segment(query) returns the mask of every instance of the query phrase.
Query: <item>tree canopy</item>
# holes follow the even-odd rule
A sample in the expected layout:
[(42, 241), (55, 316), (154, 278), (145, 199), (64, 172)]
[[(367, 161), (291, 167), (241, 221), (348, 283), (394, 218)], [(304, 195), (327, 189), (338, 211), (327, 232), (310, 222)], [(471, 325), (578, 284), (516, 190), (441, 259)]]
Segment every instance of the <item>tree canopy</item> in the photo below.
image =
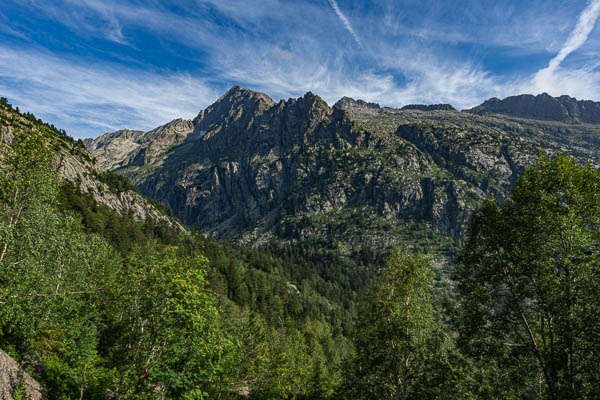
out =
[(600, 340), (600, 288), (599, 247), (600, 207), (600, 174), (589, 164), (582, 167), (572, 158), (558, 155), (554, 157), (543, 157), (526, 171), (504, 204), (490, 199), (479, 206), (471, 221), (468, 239), (459, 259), (458, 290), (461, 299), (460, 342), (465, 352), (486, 359), (495, 364), (492, 381), (499, 381), (519, 397), (545, 397), (553, 399), (578, 398), (598, 398), (600, 394)]
[(433, 272), (431, 259), (396, 248), (389, 257), (378, 279), (377, 288), (369, 297), (361, 311), (357, 329), (355, 342), (356, 350), (350, 397), (369, 399), (377, 398), (398, 399), (447, 398), (465, 398), (459, 396), (461, 390), (455, 383), (456, 376), (449, 365), (452, 351), (452, 345), (432, 301)]

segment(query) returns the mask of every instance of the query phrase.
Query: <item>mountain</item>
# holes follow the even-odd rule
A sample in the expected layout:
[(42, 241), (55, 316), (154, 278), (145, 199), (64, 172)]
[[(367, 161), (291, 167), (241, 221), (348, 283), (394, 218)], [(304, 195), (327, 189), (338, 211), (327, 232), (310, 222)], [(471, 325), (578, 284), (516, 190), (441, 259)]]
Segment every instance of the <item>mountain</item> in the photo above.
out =
[[(145, 221), (149, 219), (163, 222), (169, 225), (176, 225), (183, 229), (180, 224), (168, 216), (152, 201), (141, 194), (125, 180), (121, 177), (107, 171), (91, 157), (82, 141), (77, 141), (69, 136), (65, 132), (43, 122), (30, 113), (22, 113), (10, 105), (4, 97), (0, 101), (0, 144), (10, 144), (16, 135), (25, 133), (45, 136), (54, 153), (57, 170), (60, 176), (72, 184), (80, 191), (89, 196), (97, 203), (105, 206), (121, 215), (131, 215), (136, 221)], [(106, 154), (115, 154), (115, 157), (120, 157), (120, 153), (113, 153), (117, 148), (121, 149), (126, 147), (121, 137), (126, 135), (123, 130), (118, 139), (111, 137), (112, 148)], [(160, 140), (160, 134), (154, 136), (144, 135), (146, 139), (158, 143), (153, 146), (159, 146)], [(135, 137), (135, 132), (129, 131), (131, 137)]]
[(118, 168), (125, 165), (143, 165), (153, 161), (150, 156), (160, 154), (165, 150), (174, 145), (181, 143), (193, 130), (193, 126), (192, 121), (180, 119), (177, 119), (148, 132), (127, 129), (104, 135), (94, 140), (88, 139), (84, 140), (85, 145), (97, 158), (103, 168), (110, 170)]
[[(33, 398), (186, 398), (186, 393), (211, 398), (324, 398), (323, 393), (334, 393), (342, 378), (340, 367), (351, 354), (351, 338), (360, 298), (375, 282), (374, 265), (383, 265), (381, 254), (363, 253), (360, 259), (350, 259), (327, 249), (316, 254), (314, 244), (304, 243), (294, 246), (274, 242), (265, 248), (251, 248), (219, 242), (200, 233), (186, 229), (160, 212), (153, 202), (136, 191), (125, 177), (105, 171), (80, 142), (31, 115), (18, 112), (3, 97), (0, 101), (0, 284), (0, 399)], [(239, 90), (201, 113), (196, 122), (179, 120), (148, 132), (123, 131), (97, 139), (94, 148), (109, 165), (161, 166), (166, 158), (156, 157), (205, 138), (218, 137), (218, 129), (241, 128), (272, 101), (259, 93), (248, 94)], [(126, 208), (113, 208), (112, 198)], [(54, 166), (62, 179), (54, 179)]]
[(545, 93), (536, 96), (530, 95), (523, 95), (508, 97), (502, 100), (495, 98), (490, 99), (486, 101), (479, 106), (467, 111), (468, 112), (480, 115), (493, 114), (501, 114), (515, 117), (541, 120), (556, 121), (570, 124), (575, 123), (579, 123), (600, 124), (600, 102), (587, 101), (583, 101), (567, 96), (553, 97)]
[(452, 105), (448, 104), (434, 104), (430, 105), (418, 104), (410, 104), (401, 108), (401, 110), (418, 110), (427, 112), (430, 111), (437, 111), (441, 110), (448, 111), (457, 111)]
[(376, 103), (369, 103), (362, 100), (355, 100), (349, 97), (344, 97), (334, 104), (333, 108), (335, 109), (350, 110), (348, 109), (367, 110), (379, 110), (381, 107)]
[(265, 243), (272, 239), (283, 241), (318, 240), (349, 254), (364, 246), (384, 250), (399, 242), (441, 253), (450, 253), (454, 242), (464, 234), (466, 221), (476, 204), (485, 197), (504, 198), (525, 166), (537, 159), (540, 149), (547, 154), (562, 152), (598, 165), (600, 142), (598, 129), (592, 126), (531, 120), (516, 120), (498, 115), (457, 112), (446, 108), (429, 111), (384, 108), (372, 103), (344, 98), (331, 108), (318, 96), (308, 93), (302, 97), (276, 103), (265, 94), (234, 87), (192, 121), (193, 127), (155, 146), (155, 132), (126, 134), (136, 138), (124, 140), (122, 131), (85, 142), (98, 162), (129, 178), (145, 194), (167, 205), (185, 222), (220, 238), (255, 244)]

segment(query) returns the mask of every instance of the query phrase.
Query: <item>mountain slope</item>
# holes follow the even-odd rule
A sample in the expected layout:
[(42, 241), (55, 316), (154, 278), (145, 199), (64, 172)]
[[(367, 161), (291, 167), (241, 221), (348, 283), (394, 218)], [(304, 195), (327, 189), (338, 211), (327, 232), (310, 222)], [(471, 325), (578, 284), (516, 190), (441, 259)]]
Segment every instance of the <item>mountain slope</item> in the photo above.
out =
[(142, 195), (124, 179), (103, 169), (89, 153), (81, 140), (76, 141), (64, 132), (35, 118), (33, 114), (28, 113), (22, 114), (18, 109), (14, 109), (3, 97), (0, 101), (0, 145), (11, 143), (15, 134), (34, 134), (43, 135), (48, 141), (54, 154), (58, 172), (60, 176), (73, 184), (82, 192), (90, 196), (97, 202), (106, 206), (121, 215), (131, 215), (136, 221), (144, 221), (150, 219), (163, 222), (169, 225), (176, 225), (183, 229), (178, 222), (167, 216), (154, 204)]
[[(468, 216), (479, 200), (492, 194), (502, 199), (525, 167), (537, 158), (540, 147), (546, 153), (562, 152), (598, 164), (599, 132), (595, 127), (513, 119), (497, 116), (482, 116), (443, 109), (426, 110), (416, 109), (397, 110), (347, 98), (342, 99), (332, 109), (319, 97), (309, 93), (300, 98), (276, 103), (264, 94), (235, 87), (193, 120), (194, 129), (185, 139), (150, 155), (151, 162), (135, 163), (130, 156), (123, 157), (116, 172), (130, 178), (143, 193), (168, 205), (184, 221), (218, 237), (260, 244), (273, 238), (285, 241), (318, 240), (349, 253), (362, 246), (386, 249), (397, 243), (426, 247), (431, 251), (449, 251), (454, 240), (462, 236)], [(90, 151), (103, 162), (103, 155), (87, 143)], [(105, 135), (103, 141), (117, 140), (117, 133)]]
[(161, 153), (168, 148), (183, 141), (193, 130), (193, 126), (192, 121), (180, 119), (177, 119), (148, 132), (132, 130), (121, 130), (116, 132), (103, 135), (94, 140), (85, 138), (84, 143), (97, 158), (101, 167), (108, 170), (116, 169), (124, 165), (142, 165), (154, 161), (149, 155)]

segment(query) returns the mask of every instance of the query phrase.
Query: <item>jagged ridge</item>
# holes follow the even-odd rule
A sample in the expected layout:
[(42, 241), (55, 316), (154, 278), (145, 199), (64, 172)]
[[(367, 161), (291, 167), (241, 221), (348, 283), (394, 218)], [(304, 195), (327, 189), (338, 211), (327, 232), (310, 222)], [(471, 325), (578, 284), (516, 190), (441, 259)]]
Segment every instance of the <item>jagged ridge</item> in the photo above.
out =
[(491, 194), (503, 198), (525, 166), (537, 158), (539, 147), (548, 153), (559, 151), (587, 160), (599, 161), (596, 150), (600, 147), (597, 132), (581, 126), (565, 126), (533, 121), (520, 121), (440, 110), (421, 112), (383, 108), (371, 103), (344, 98), (332, 108), (311, 92), (300, 98), (276, 103), (263, 94), (234, 87), (214, 104), (199, 113), (193, 122), (193, 134), (169, 148), (150, 157), (158, 162), (140, 164), (124, 159), (118, 172), (129, 177), (146, 194), (168, 205), (186, 222), (219, 237), (261, 243), (274, 238), (281, 240), (301, 240), (320, 237), (347, 247), (367, 245), (384, 248), (403, 241), (413, 244), (436, 232), (451, 238), (461, 238), (468, 215), (480, 199)]

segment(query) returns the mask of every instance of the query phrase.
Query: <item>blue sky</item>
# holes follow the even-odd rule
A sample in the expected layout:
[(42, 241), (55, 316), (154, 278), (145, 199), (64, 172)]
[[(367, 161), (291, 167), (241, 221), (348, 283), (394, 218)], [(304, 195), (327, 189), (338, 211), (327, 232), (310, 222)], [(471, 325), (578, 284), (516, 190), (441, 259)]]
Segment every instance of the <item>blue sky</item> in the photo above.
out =
[(178, 117), (192, 118), (234, 84), (266, 93), (276, 100), (297, 97), (310, 90), (332, 104), (344, 95), (398, 107), (410, 103), (450, 103), (459, 108), (471, 107), (492, 96), (502, 97), (523, 93), (567, 94), (584, 99), (600, 100), (600, 30), (596, 23), (600, 12), (600, 0), (451, 0), (196, 0), (180, 1), (140, 0), (3, 0), (0, 9), (0, 96), (77, 137), (90, 137), (121, 128), (150, 129)]

